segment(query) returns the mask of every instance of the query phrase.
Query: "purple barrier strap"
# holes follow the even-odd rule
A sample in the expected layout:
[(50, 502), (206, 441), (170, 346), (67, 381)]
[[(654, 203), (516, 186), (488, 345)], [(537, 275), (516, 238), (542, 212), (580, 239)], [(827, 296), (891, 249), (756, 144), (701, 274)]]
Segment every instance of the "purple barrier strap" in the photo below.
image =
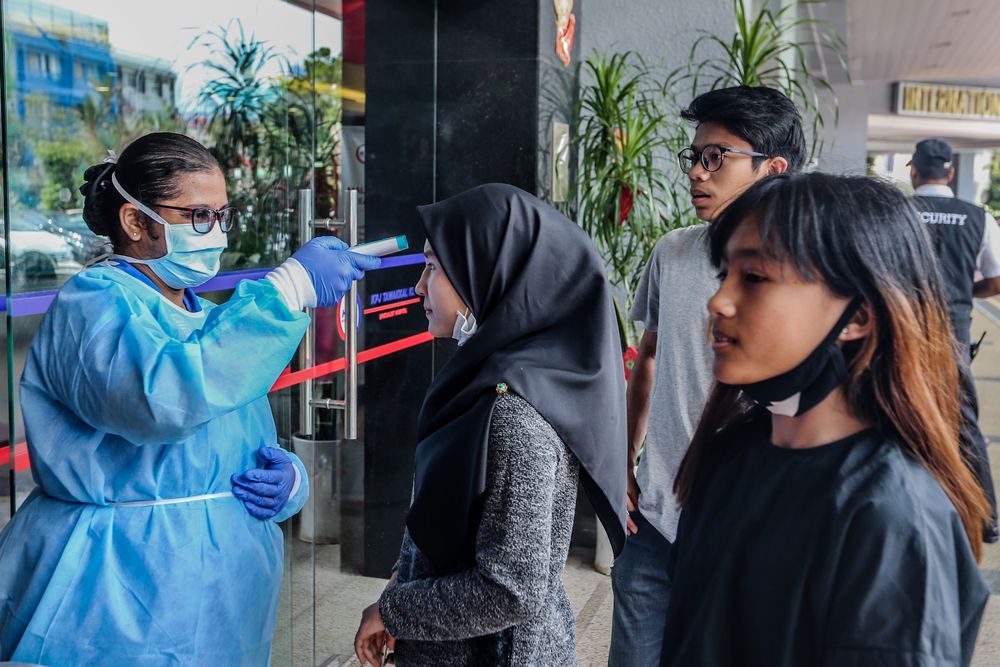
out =
[(200, 286), (194, 288), (194, 292), (198, 294), (208, 292), (232, 289), (242, 280), (256, 280), (264, 277), (272, 268), (269, 267), (264, 269), (256, 269), (230, 272), (226, 272), (218, 275)]
[[(17, 317), (41, 314), (45, 313), (57, 294), (59, 290), (51, 290), (18, 294), (12, 296), (10, 311), (12, 317)], [(253, 280), (262, 278), (271, 268), (255, 269), (222, 273), (194, 290), (198, 294), (214, 291), (220, 291), (234, 288), (241, 280)], [(383, 258), (380, 270), (424, 263), (426, 257), (421, 253)], [(5, 295), (0, 295), (0, 312), (6, 312), (8, 308), (8, 302)]]
[[(11, 299), (11, 316), (17, 317), (41, 314), (45, 313), (59, 291), (56, 290), (35, 292), (13, 295)], [(6, 310), (7, 304), (5, 295), (2, 302), (2, 310)]]
[(397, 256), (383, 257), (381, 266), (379, 270), (393, 268), (410, 265), (426, 263), (425, 256), (421, 253), (412, 254)]

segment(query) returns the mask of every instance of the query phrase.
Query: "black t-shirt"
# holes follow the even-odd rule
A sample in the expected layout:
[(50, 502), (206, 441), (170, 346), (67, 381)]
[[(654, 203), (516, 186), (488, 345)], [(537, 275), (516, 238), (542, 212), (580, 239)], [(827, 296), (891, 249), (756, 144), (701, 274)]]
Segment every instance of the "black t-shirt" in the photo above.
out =
[(933, 477), (899, 447), (871, 430), (821, 447), (801, 450), (775, 447), (767, 437), (756, 437), (729, 450), (683, 511), (673, 555), (673, 578), (662, 664), (674, 666), (738, 666), (969, 665), (988, 593), (956, 511)]

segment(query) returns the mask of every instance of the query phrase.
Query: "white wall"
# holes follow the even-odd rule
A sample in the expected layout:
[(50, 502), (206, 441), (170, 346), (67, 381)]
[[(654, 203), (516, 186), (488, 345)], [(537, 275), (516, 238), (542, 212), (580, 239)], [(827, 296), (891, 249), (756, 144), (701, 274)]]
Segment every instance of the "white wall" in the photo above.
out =
[[(578, 17), (580, 60), (588, 58), (596, 51), (606, 56), (616, 52), (632, 51), (637, 53), (664, 78), (668, 72), (687, 64), (692, 46), (699, 36), (701, 30), (729, 36), (733, 34), (735, 27), (732, 0), (700, 0), (684, 2), (677, 0), (583, 0), (577, 4), (582, 16)], [(656, 155), (657, 167), (669, 171), (676, 169), (676, 159), (674, 154)], [(685, 107), (691, 99), (677, 99), (675, 108), (668, 113), (676, 113), (676, 109)], [(690, 129), (689, 124), (678, 117), (667, 119)], [(709, 53), (707, 46), (701, 53)]]
[(582, 58), (586, 58), (595, 50), (604, 53), (629, 50), (637, 52), (652, 65), (662, 65), (669, 69), (675, 68), (687, 62), (691, 46), (697, 37), (696, 30), (702, 29), (725, 35), (731, 35), (735, 26), (731, 0), (699, 0), (695, 2), (674, 0), (582, 0), (580, 11), (579, 37)]
[(839, 123), (833, 124), (834, 117), (831, 104), (827, 106), (828, 125), (824, 133), (825, 147), (818, 166), (821, 170), (833, 173), (863, 174), (866, 168), (868, 133), (868, 113), (888, 113), (890, 109), (892, 91), (891, 86), (884, 84), (852, 85), (844, 83), (834, 86), (839, 106)]

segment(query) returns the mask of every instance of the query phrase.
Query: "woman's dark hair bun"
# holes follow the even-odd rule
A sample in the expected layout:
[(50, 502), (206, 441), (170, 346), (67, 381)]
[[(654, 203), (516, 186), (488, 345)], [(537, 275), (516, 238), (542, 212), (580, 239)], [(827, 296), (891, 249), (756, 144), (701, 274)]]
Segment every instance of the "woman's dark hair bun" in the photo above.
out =
[(108, 199), (108, 190), (113, 189), (110, 179), (115, 167), (115, 163), (105, 161), (91, 166), (84, 171), (84, 183), (80, 186), (79, 191), (84, 198), (84, 219), (90, 229), (96, 234), (109, 237), (111, 233), (105, 212), (108, 208), (104, 200)]
[(115, 166), (115, 163), (104, 162), (94, 165), (86, 169), (84, 173), (84, 182), (79, 188), (79, 192), (85, 197), (90, 196), (95, 188), (103, 189), (110, 186), (110, 176)]

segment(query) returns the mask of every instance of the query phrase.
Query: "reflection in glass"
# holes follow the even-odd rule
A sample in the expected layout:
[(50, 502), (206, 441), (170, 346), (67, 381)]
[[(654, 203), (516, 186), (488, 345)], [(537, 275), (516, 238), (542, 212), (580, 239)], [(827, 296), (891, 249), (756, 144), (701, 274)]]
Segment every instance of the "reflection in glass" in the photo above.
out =
[[(5, 361), (11, 371), (3, 393), (14, 408), (0, 416), (15, 451), (13, 485), (0, 478), (0, 500), (6, 509), (12, 491), (21, 502), (33, 486), (26, 458), (17, 389), (27, 352), (42, 317), (45, 299), (82, 267), (107, 253), (106, 238), (95, 235), (83, 220), (79, 187), (84, 169), (149, 131), (182, 131), (210, 147), (223, 167), (236, 220), (223, 261), (223, 271), (269, 267), (280, 262), (299, 245), (296, 205), (300, 189), (312, 189), (317, 219), (341, 214), (344, 185), (364, 185), (364, 19), (355, 20), (354, 53), (344, 63), (339, 1), (322, 2), (271, 0), (172, 0), (168, 3), (145, 0), (3, 0), (8, 88), (9, 92), (6, 186), (12, 207), (0, 219), (9, 239), (10, 272), (0, 277), (25, 306), (12, 317)], [(352, 653), (353, 636), (362, 607), (377, 596), (385, 581), (346, 573), (342, 565), (341, 544), (322, 544), (312, 523), (313, 541), (303, 541), (286, 521), (285, 575), (273, 654), (274, 665), (343, 664)], [(271, 394), (280, 443), (288, 447), (298, 422), (295, 387)], [(317, 318), (317, 364), (343, 355), (334, 309)], [(360, 487), (363, 459), (353, 462), (341, 450), (332, 468), (317, 462), (325, 483)], [(339, 375), (320, 383), (318, 396), (339, 397), (342, 393)], [(340, 434), (339, 418), (329, 412), (318, 417), (327, 432)], [(312, 515), (321, 523), (328, 519), (317, 504)], [(349, 127), (341, 128), (342, 114), (349, 114)], [(205, 295), (219, 302), (229, 293)], [(336, 478), (338, 469), (358, 477)], [(348, 158), (341, 165), (342, 141)], [(0, 510), (0, 526), (10, 517)]]
[[(44, 234), (65, 239), (64, 245), (39, 233), (20, 255), (26, 255), (13, 271), (15, 292), (57, 288), (72, 272), (68, 264), (56, 266), (68, 252), (80, 266), (102, 254), (102, 247), (81, 223), (82, 195), (77, 191), (83, 169), (149, 131), (166, 130), (187, 133), (211, 148), (223, 167), (239, 219), (223, 262), (223, 270), (271, 266), (285, 258), (297, 243), (293, 213), (297, 189), (308, 185), (315, 170), (316, 214), (323, 218), (335, 211), (340, 128), (342, 59), (339, 53), (339, 22), (327, 17), (326, 28), (336, 27), (335, 48), (312, 49), (311, 13), (275, 0), (254, 7), (252, 3), (178, 1), (165, 9), (152, 3), (122, 3), (57, 0), (52, 4), (27, 0), (8, 0), (5, 4), (10, 77), (14, 83), (11, 98), (9, 173), (13, 220), (20, 217)], [(108, 9), (108, 17), (93, 15), (99, 6)]]
[[(345, 92), (339, 1), (332, 15), (313, 13), (322, 3), (275, 0), (173, 0), (167, 4), (150, 0), (3, 0), (9, 88), (7, 172), (4, 181), (12, 205), (7, 217), (11, 271), (0, 277), (18, 297), (33, 299), (57, 289), (74, 274), (108, 251), (107, 239), (93, 233), (83, 220), (80, 186), (84, 169), (149, 131), (182, 131), (210, 147), (223, 168), (236, 220), (223, 261), (223, 271), (269, 267), (285, 259), (299, 243), (296, 210), (299, 189), (312, 188), (316, 218), (337, 217), (344, 183), (363, 185), (364, 133), (364, 52), (346, 67), (351, 84)], [(293, 536), (291, 522), (286, 522), (286, 571), (273, 651), (274, 665), (343, 664), (352, 653), (353, 636), (362, 607), (377, 596), (385, 581), (348, 574), (341, 566), (341, 545), (310, 542)], [(17, 390), (27, 351), (45, 309), (14, 314), (6, 359), (12, 381), (2, 392), (14, 407), (0, 418), (7, 428), (0, 445), (25, 443)], [(281, 444), (288, 446), (298, 423), (293, 388), (271, 394)], [(316, 359), (321, 363), (343, 354), (332, 310), (318, 326), (329, 340)], [(24, 457), (12, 479), (21, 503), (34, 486)], [(0, 461), (0, 527), (8, 520), (9, 469)], [(347, 174), (340, 167), (342, 134), (353, 159)], [(352, 124), (345, 133), (340, 124), (346, 98)], [(229, 296), (224, 292), (207, 296), (217, 301)], [(359, 485), (359, 479), (326, 481)]]

